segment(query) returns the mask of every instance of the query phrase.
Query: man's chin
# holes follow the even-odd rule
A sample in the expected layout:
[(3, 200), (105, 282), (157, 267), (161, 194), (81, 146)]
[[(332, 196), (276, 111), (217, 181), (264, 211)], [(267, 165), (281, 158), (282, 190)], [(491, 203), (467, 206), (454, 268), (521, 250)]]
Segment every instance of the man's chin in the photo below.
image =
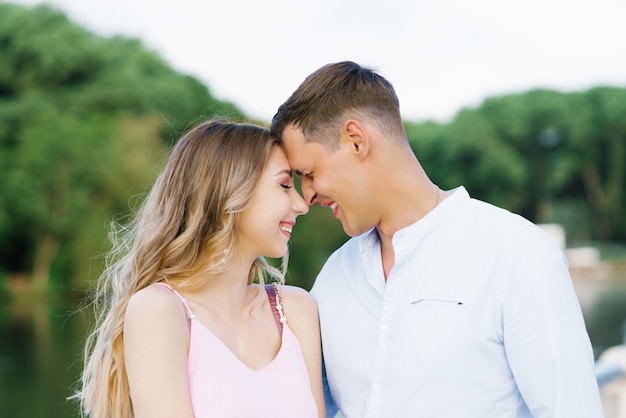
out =
[(370, 228), (365, 229), (361, 228), (355, 228), (345, 223), (340, 221), (345, 234), (353, 238), (361, 235), (369, 230)]

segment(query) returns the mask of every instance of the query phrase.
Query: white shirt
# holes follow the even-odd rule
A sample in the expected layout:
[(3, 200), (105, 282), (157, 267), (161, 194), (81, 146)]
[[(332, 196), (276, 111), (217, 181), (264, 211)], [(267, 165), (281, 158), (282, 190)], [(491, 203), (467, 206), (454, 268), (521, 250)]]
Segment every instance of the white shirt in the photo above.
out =
[(324, 358), (329, 387), (335, 402), (346, 417), (503, 418), (541, 417), (562, 418), (597, 418), (603, 415), (594, 369), (594, 359), (578, 302), (563, 254), (540, 229), (520, 216), (469, 197), (461, 186), (423, 219), (393, 234), (395, 263), (385, 284), (382, 266), (379, 239), (376, 229), (350, 240), (331, 256), (320, 273), (311, 291), (319, 306)]

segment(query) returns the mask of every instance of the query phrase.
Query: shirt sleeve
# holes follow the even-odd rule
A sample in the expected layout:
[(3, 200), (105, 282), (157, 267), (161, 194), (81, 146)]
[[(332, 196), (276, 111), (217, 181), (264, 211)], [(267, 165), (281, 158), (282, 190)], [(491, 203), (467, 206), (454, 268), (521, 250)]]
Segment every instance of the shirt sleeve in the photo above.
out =
[(564, 255), (541, 230), (532, 225), (522, 230), (502, 255), (499, 274), (502, 282), (502, 336), (507, 358), (517, 385), (524, 400), (534, 417), (569, 418), (603, 417), (602, 407), (594, 371), (593, 353), (578, 300), (571, 279)]

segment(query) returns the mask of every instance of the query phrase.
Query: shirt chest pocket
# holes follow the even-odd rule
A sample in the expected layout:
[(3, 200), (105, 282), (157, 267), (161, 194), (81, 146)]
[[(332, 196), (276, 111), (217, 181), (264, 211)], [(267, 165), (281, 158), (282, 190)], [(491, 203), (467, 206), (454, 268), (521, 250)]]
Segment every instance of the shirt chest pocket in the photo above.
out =
[(441, 295), (431, 296), (422, 296), (409, 298), (402, 321), (402, 330), (415, 336), (416, 347), (423, 347), (424, 341), (429, 341), (431, 348), (438, 350), (453, 349), (460, 346), (471, 326), (469, 319), (470, 312), (466, 303), (463, 299), (455, 296), (445, 296)]
[(465, 304), (460, 298), (454, 297), (420, 297), (416, 298), (412, 298), (409, 302), (409, 311), (449, 311), (451, 310), (460, 312), (464, 310)]

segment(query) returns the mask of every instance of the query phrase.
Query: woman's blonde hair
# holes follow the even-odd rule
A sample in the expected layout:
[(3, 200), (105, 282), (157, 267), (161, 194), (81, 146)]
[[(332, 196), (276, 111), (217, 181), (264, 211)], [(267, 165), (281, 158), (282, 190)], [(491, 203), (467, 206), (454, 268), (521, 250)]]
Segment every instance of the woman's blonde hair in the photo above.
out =
[[(248, 205), (257, 182), (274, 148), (280, 144), (267, 129), (255, 125), (213, 120), (198, 125), (185, 134), (174, 147), (167, 163), (133, 220), (126, 226), (113, 222), (110, 237), (113, 248), (107, 253), (106, 267), (93, 294), (93, 304), (96, 314), (96, 324), (85, 345), (85, 365), (78, 392), (72, 397), (79, 400), (82, 413), (95, 418), (124, 418), (133, 416), (133, 412), (125, 368), (123, 340), (123, 320), (129, 300), (134, 293), (154, 283), (165, 279), (179, 289), (195, 290), (204, 284), (198, 278), (225, 273), (237, 259), (237, 242), (240, 214)], [(251, 268), (249, 282), (257, 280), (263, 285), (266, 274), (278, 281), (283, 281), (286, 264), (285, 256), (282, 272), (273, 267), (262, 258), (257, 259)]]

